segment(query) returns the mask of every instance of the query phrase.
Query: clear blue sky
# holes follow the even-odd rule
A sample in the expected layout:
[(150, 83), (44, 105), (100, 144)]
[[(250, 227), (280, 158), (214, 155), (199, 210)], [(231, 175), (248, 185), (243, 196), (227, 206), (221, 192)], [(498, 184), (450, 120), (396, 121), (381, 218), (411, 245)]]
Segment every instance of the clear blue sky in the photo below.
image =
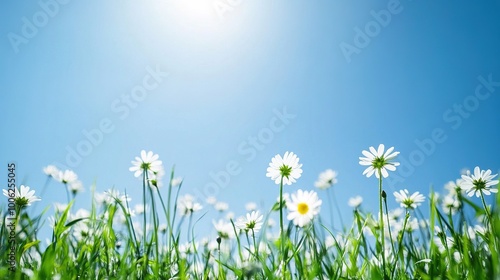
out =
[[(187, 1), (53, 1), (36, 1), (4, 1), (0, 10), (2, 22), (0, 26), (1, 134), (0, 158), (4, 170), (0, 172), (1, 186), (5, 186), (8, 162), (16, 162), (18, 179), (40, 192), (45, 180), (42, 167), (52, 163), (74, 169), (88, 190), (78, 198), (77, 207), (87, 207), (91, 184), (95, 181), (99, 192), (112, 187), (129, 192), (136, 204), (140, 202), (141, 184), (128, 170), (131, 161), (143, 149), (158, 153), (168, 171), (175, 163), (177, 174), (185, 178), (182, 193), (202, 194), (206, 184), (217, 183), (209, 174), (224, 171), (229, 161), (237, 165), (238, 174), (230, 176), (229, 183), (217, 191), (217, 198), (228, 203), (237, 216), (244, 213), (243, 203), (253, 201), (269, 207), (278, 196), (278, 188), (265, 174), (269, 161), (275, 154), (293, 151), (300, 157), (304, 172), (298, 182), (284, 190), (311, 189), (320, 171), (331, 168), (340, 172), (335, 192), (345, 218), (351, 214), (346, 199), (356, 195), (363, 195), (365, 209), (377, 211), (377, 183), (375, 178), (364, 178), (358, 158), (362, 150), (383, 143), (401, 152), (400, 180), (386, 181), (391, 206), (395, 208), (392, 192), (403, 188), (428, 194), (431, 185), (440, 190), (447, 181), (457, 179), (461, 169), (479, 166), (497, 173), (500, 169), (500, 1), (357, 1)], [(61, 185), (52, 183), (40, 206), (66, 201), (66, 195)], [(329, 210), (325, 193), (318, 191), (324, 201), (323, 216)], [(92, 144), (83, 131), (95, 136)], [(99, 128), (102, 138), (95, 135)]]

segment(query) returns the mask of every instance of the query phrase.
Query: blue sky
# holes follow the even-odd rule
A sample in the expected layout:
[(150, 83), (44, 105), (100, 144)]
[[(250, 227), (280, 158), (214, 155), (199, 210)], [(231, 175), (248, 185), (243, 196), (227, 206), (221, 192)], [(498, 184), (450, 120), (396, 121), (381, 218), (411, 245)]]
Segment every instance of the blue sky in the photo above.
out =
[[(141, 185), (128, 170), (131, 161), (143, 149), (157, 152), (168, 170), (175, 164), (177, 174), (185, 179), (182, 192), (202, 196), (207, 184), (218, 183), (217, 199), (228, 203), (237, 216), (244, 213), (244, 204), (250, 200), (270, 208), (280, 190), (265, 174), (269, 162), (274, 155), (292, 151), (298, 155), (305, 171), (297, 183), (284, 190), (311, 189), (320, 171), (331, 168), (340, 172), (335, 193), (344, 216), (349, 217), (348, 197), (363, 195), (365, 210), (377, 210), (377, 180), (363, 176), (358, 160), (362, 150), (383, 143), (400, 151), (401, 169), (384, 184), (388, 193), (404, 188), (428, 194), (431, 186), (440, 191), (446, 182), (458, 178), (462, 169), (479, 166), (497, 173), (500, 169), (500, 113), (500, 1), (483, 1), (479, 3), (442, 1), (226, 1), (54, 1), (4, 1), (1, 16), (0, 65), (2, 90), (0, 108), (5, 118), (1, 123), (1, 161), (5, 168), (0, 177), (6, 183), (7, 163), (16, 162), (18, 180), (40, 192), (45, 180), (42, 167), (54, 163), (77, 172), (87, 191), (77, 199), (77, 207), (87, 207), (92, 182), (100, 192), (113, 187), (129, 192), (136, 204), (141, 200)], [(66, 201), (66, 194), (61, 185), (52, 182), (40, 206)], [(230, 176), (226, 187), (210, 175), (225, 172), (228, 163), (238, 164), (238, 174)], [(322, 214), (327, 218), (327, 195), (318, 191), (324, 202)], [(85, 134), (94, 134), (93, 144)], [(397, 206), (390, 194), (390, 206)]]

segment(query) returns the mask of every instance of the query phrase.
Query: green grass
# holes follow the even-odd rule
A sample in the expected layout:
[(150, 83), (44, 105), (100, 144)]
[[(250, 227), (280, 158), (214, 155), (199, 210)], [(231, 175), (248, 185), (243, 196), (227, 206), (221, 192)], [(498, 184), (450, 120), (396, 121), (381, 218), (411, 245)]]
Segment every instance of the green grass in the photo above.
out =
[[(397, 218), (384, 216), (385, 229), (380, 228), (379, 213), (370, 213), (359, 207), (353, 210), (353, 220), (345, 225), (341, 233), (322, 223), (321, 213), (307, 226), (300, 228), (285, 220), (283, 235), (265, 222), (260, 232), (241, 231), (229, 220), (231, 231), (220, 232), (220, 237), (213, 240), (197, 238), (196, 225), (205, 216), (194, 212), (180, 217), (177, 209), (180, 187), (167, 186), (157, 189), (143, 176), (143, 199), (150, 211), (134, 217), (128, 214), (128, 201), (115, 193), (104, 204), (94, 195), (87, 214), (77, 217), (71, 203), (49, 221), (45, 209), (37, 215), (28, 215), (28, 208), (22, 209), (17, 218), (18, 226), (15, 233), (16, 272), (10, 272), (8, 262), (10, 249), (7, 213), (2, 211), (3, 223), (0, 232), (0, 279), (292, 279), (500, 279), (499, 245), (500, 241), (500, 211), (497, 206), (500, 197), (496, 196), (494, 205), (486, 212), (485, 205), (460, 194), (456, 197), (461, 204), (454, 213), (446, 214), (441, 205), (441, 200), (433, 192), (424, 205), (428, 205), (429, 217), (424, 217), (419, 208), (404, 210)], [(41, 226), (53, 225), (49, 245), (36, 236)], [(263, 215), (265, 221), (281, 209), (277, 203)], [(388, 210), (384, 199), (384, 214)], [(323, 202), (323, 211), (329, 208)], [(172, 170), (170, 183), (174, 175)]]

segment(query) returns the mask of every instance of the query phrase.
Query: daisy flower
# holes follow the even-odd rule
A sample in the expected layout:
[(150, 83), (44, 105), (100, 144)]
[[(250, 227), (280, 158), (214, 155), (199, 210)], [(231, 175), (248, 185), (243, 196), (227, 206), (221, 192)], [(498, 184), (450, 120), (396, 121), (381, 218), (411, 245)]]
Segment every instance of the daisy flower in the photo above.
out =
[(469, 197), (472, 197), (474, 194), (478, 197), (480, 197), (482, 193), (486, 195), (490, 195), (492, 193), (496, 193), (499, 191), (490, 187), (499, 184), (499, 180), (493, 180), (498, 174), (491, 175), (491, 170), (481, 170), (477, 165), (474, 170), (474, 174), (462, 175), (462, 187), (466, 192)]
[[(19, 190), (16, 186), (14, 193), (14, 198), (13, 196), (16, 205), (20, 207), (25, 207), (30, 206), (32, 202), (40, 201), (41, 199), (40, 198), (35, 196), (35, 190), (30, 190), (30, 187), (22, 185), (21, 185)], [(12, 193), (9, 194), (8, 190), (3, 189), (3, 193), (7, 198), (11, 198)]]
[(70, 184), (76, 181), (77, 181), (78, 177), (76, 173), (71, 170), (66, 170), (64, 171), (59, 171), (55, 178), (55, 179), (64, 184)]
[(216, 231), (221, 238), (225, 238), (226, 239), (231, 238), (235, 236), (235, 233), (232, 224), (223, 220), (222, 221), (221, 219), (216, 222), (214, 221), (212, 222)]
[(252, 211), (257, 210), (258, 206), (255, 202), (249, 202), (245, 204), (245, 209), (248, 211)]
[(358, 195), (358, 196), (353, 197), (349, 198), (348, 203), (349, 206), (354, 208), (358, 208), (361, 204), (363, 202), (363, 198), (362, 197)]
[(59, 170), (56, 166), (52, 165), (49, 165), (43, 168), (43, 172), (48, 176), (54, 178), (56, 178), (59, 172)]
[(448, 214), (455, 214), (460, 207), (461, 205), (460, 201), (457, 199), (455, 198), (457, 197), (452, 195), (448, 195), (444, 197), (442, 203), (442, 207), (445, 213)]
[(196, 202), (194, 197), (188, 194), (187, 194), (178, 199), (177, 207), (180, 212), (180, 215), (185, 216), (187, 216), (202, 209), (203, 208), (201, 204)]
[(138, 177), (142, 175), (144, 171), (148, 171), (147, 176), (153, 178), (154, 174), (162, 171), (162, 161), (158, 160), (160, 155), (155, 154), (151, 151), (147, 152), (143, 149), (141, 152), (141, 157), (135, 157), (135, 161), (130, 162), (134, 165), (128, 169), (132, 172), (134, 172), (134, 177)]
[(369, 148), (369, 151), (363, 150), (362, 153), (365, 157), (359, 157), (359, 164), (365, 166), (369, 166), (364, 170), (363, 175), (370, 177), (375, 173), (375, 177), (379, 178), (379, 170), (383, 177), (387, 178), (389, 174), (388, 174), (387, 170), (391, 171), (395, 171), (397, 166), (401, 164), (398, 162), (392, 162), (400, 152), (393, 152), (394, 147), (389, 148), (388, 150), (384, 152), (385, 148), (384, 144), (379, 144), (377, 151), (373, 146)]
[(75, 180), (68, 185), (68, 189), (70, 190), (73, 195), (75, 195), (84, 191), (85, 190), (81, 181), (77, 180)]
[(455, 181), (450, 181), (444, 185), (444, 188), (449, 191), (449, 195), (456, 196), (458, 196), (458, 194), (462, 194), (464, 191), (462, 187), (460, 186), (463, 184), (463, 180), (462, 179), (458, 179)]
[(290, 185), (296, 182), (296, 179), (300, 178), (302, 171), (302, 164), (299, 164), (299, 158), (292, 152), (287, 151), (282, 158), (279, 154), (272, 158), (272, 160), (269, 164), (267, 171), (266, 177), (270, 177), (278, 186), (283, 179), (283, 184)]
[(259, 211), (252, 211), (251, 213), (247, 213), (245, 217), (240, 217), (235, 223), (236, 227), (242, 230), (248, 231), (252, 229), (254, 233), (256, 233), (261, 229), (263, 222), (263, 215), (260, 215)]
[(293, 221), (294, 225), (301, 227), (303, 227), (311, 222), (314, 217), (319, 214), (320, 208), (322, 201), (318, 197), (317, 193), (313, 191), (304, 191), (300, 189), (297, 192), (292, 194), (290, 199), (287, 203), (287, 208), (289, 209), (289, 213), (286, 218)]
[(421, 194), (418, 192), (413, 193), (410, 197), (409, 192), (407, 189), (403, 189), (405, 190), (401, 190), (398, 192), (394, 192), (394, 196), (395, 196), (397, 202), (399, 202), (401, 207), (406, 208), (414, 209), (418, 206), (424, 201), (425, 201), (425, 197)]
[(216, 202), (214, 206), (214, 209), (220, 212), (223, 212), (229, 209), (229, 204), (225, 202), (219, 202), (221, 201), (217, 202)]
[(327, 189), (331, 187), (335, 184), (337, 183), (337, 177), (338, 173), (332, 169), (328, 169), (323, 172), (319, 174), (318, 180), (314, 183), (315, 187), (322, 189)]

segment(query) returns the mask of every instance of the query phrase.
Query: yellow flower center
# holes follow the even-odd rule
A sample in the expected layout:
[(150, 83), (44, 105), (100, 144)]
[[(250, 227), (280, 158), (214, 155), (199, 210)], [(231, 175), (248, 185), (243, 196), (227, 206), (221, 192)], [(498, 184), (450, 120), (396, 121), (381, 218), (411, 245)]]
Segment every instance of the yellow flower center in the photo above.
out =
[(308, 213), (309, 207), (306, 203), (299, 203), (297, 209), (300, 214), (304, 215), (304, 214)]

